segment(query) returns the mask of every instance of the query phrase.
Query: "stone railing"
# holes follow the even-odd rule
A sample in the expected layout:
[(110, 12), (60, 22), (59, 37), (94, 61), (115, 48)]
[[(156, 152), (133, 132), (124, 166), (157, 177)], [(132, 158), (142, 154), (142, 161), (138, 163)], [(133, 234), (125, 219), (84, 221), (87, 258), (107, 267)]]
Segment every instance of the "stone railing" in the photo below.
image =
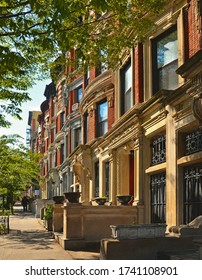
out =
[(166, 226), (165, 224), (151, 224), (125, 225), (121, 224), (123, 225), (112, 225), (110, 226), (112, 230), (112, 237), (116, 239), (127, 239), (146, 238), (150, 238), (163, 237), (165, 236)]

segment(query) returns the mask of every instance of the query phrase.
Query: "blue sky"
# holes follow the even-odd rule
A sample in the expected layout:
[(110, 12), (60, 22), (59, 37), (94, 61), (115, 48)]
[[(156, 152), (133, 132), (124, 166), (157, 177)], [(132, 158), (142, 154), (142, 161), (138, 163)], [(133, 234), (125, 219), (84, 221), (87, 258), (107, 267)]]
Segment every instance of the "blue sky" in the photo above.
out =
[(24, 119), (22, 120), (17, 120), (13, 118), (9, 117), (8, 118), (12, 125), (10, 128), (0, 128), (0, 136), (3, 135), (18, 134), (25, 139), (23, 142), (25, 145), (26, 135), (26, 131), (28, 119), (28, 115), (29, 111), (40, 111), (40, 106), (41, 104), (45, 99), (44, 93), (46, 85), (50, 83), (52, 81), (50, 80), (46, 80), (44, 81), (39, 81), (32, 89), (28, 90), (32, 99), (32, 100), (23, 104), (21, 117)]

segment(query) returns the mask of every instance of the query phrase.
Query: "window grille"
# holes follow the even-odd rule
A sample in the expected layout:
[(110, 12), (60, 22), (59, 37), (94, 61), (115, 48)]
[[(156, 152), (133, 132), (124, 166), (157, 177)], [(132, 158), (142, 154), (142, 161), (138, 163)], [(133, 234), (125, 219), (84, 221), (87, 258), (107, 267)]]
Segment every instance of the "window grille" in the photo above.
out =
[(162, 135), (157, 137), (152, 140), (152, 165), (155, 165), (166, 161), (166, 135)]
[(187, 155), (201, 151), (202, 151), (202, 131), (197, 131), (190, 133), (186, 135), (185, 140), (186, 146), (185, 144), (185, 148), (186, 152), (185, 150), (186, 155)]
[(164, 171), (163, 173), (155, 174), (156, 175), (151, 175), (150, 181), (151, 195), (151, 222), (154, 223), (165, 223), (166, 221), (166, 174)]
[(202, 215), (202, 164), (198, 164), (200, 165), (195, 165), (189, 166), (184, 168), (184, 223), (186, 224), (193, 220), (195, 218), (200, 215)]

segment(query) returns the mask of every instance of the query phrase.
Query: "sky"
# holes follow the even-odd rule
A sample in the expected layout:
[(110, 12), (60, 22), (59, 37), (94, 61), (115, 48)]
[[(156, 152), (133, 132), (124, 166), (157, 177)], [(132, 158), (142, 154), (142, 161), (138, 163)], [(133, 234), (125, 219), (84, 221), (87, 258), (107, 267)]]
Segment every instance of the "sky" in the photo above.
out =
[(45, 81), (40, 81), (32, 88), (28, 90), (29, 93), (32, 100), (25, 103), (23, 103), (22, 108), (21, 106), (22, 112), (21, 114), (22, 120), (18, 120), (13, 118), (9, 116), (8, 119), (12, 124), (10, 128), (0, 128), (0, 136), (4, 135), (17, 134), (24, 138), (23, 142), (25, 145), (26, 141), (26, 129), (28, 126), (28, 121), (29, 111), (40, 111), (40, 106), (41, 104), (45, 99), (44, 93), (46, 85), (50, 83), (52, 81), (50, 80), (43, 80)]

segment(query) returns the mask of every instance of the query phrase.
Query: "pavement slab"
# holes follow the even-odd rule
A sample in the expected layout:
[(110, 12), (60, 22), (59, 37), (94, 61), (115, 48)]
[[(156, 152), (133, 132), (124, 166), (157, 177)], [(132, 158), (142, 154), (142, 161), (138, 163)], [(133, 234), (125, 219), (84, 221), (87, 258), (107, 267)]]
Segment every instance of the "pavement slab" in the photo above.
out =
[(35, 216), (28, 212), (23, 212), (19, 207), (15, 209), (14, 215), (10, 216), (10, 230), (9, 234), (0, 235), (0, 260), (76, 260), (92, 260), (99, 259), (99, 252), (73, 251), (64, 250), (56, 241), (53, 237), (53, 234), (45, 229)]

